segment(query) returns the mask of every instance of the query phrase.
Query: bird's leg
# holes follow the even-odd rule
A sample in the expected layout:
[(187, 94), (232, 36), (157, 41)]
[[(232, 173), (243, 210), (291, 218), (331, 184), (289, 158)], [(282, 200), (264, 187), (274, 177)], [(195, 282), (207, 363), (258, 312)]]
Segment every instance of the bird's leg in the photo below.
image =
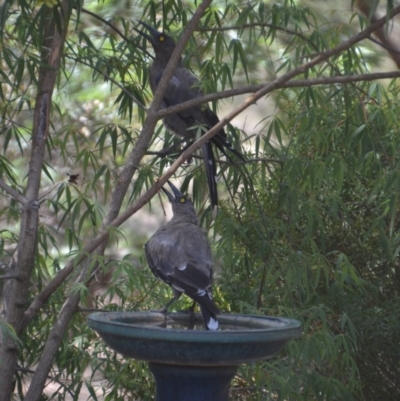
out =
[[(177, 143), (158, 152), (158, 153), (162, 158), (168, 156), (175, 155), (174, 151), (177, 151), (176, 156), (177, 158), (195, 142), (193, 140), (188, 142), (187, 139), (183, 139)], [(190, 164), (192, 162), (192, 158), (190, 156), (186, 161), (187, 164)], [(186, 145), (181, 149), (178, 149), (180, 145), (184, 143), (184, 142), (187, 142)]]
[[(163, 157), (169, 156), (173, 154), (177, 151), (179, 150), (179, 148), (182, 144), (186, 142), (186, 140), (185, 138), (181, 140), (166, 148), (165, 148), (158, 152), (162, 158)], [(182, 153), (182, 151), (178, 151), (178, 156)], [(184, 148), (184, 149), (185, 150), (187, 147)]]
[(171, 300), (166, 303), (168, 304), (165, 304), (162, 308), (161, 307), (159, 311), (162, 313), (167, 313), (168, 309), (169, 306), (179, 298), (175, 296), (171, 299)]
[(195, 325), (195, 319), (194, 310), (196, 303), (196, 301), (195, 300), (190, 308), (188, 308), (188, 312), (190, 313), (190, 328), (192, 328), (193, 329)]
[[(188, 141), (185, 147), (179, 152), (178, 156), (179, 156), (191, 146), (194, 142), (194, 140), (193, 140), (189, 142)], [(191, 164), (192, 162), (192, 157), (189, 157), (186, 161), (187, 164)]]
[(159, 309), (153, 311), (156, 312), (162, 313), (166, 315), (168, 311), (168, 307), (175, 301), (179, 299), (181, 295), (181, 293), (177, 292), (174, 291), (174, 297), (169, 301), (162, 307)]
[[(163, 152), (166, 150), (178, 150), (177, 147), (183, 143), (186, 142), (188, 143), (185, 144), (187, 145), (182, 148), (176, 153), (176, 157), (178, 157), (191, 146), (194, 142), (193, 140), (189, 142), (187, 142), (187, 140), (188, 139), (184, 139), (177, 144), (177, 146), (174, 145), (170, 147), (163, 150)], [(190, 158), (186, 159), (186, 163), (189, 164), (192, 162), (192, 157), (188, 157)], [(169, 155), (173, 154), (172, 153), (172, 152), (168, 154)]]
[(190, 315), (189, 328), (192, 329), (194, 328), (195, 324), (195, 319), (194, 310), (196, 303), (196, 301), (194, 301), (192, 305), (188, 308), (181, 311), (182, 312), (191, 314)]

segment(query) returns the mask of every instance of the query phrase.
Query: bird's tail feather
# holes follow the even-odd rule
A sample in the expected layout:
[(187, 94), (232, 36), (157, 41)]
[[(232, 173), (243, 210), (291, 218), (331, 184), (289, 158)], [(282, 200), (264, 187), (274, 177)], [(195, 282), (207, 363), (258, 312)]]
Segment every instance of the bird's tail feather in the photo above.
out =
[(219, 326), (219, 323), (217, 319), (216, 314), (212, 312), (202, 305), (200, 303), (200, 307), (203, 318), (205, 325), (208, 330), (217, 330)]
[(247, 161), (246, 160), (244, 156), (236, 149), (234, 147), (227, 138), (226, 138), (222, 135), (217, 134), (211, 139), (214, 143), (226, 157), (230, 158), (225, 151), (225, 149), (227, 149), (243, 162)]
[(212, 299), (209, 293), (205, 291), (204, 294), (190, 294), (190, 297), (199, 304), (205, 325), (208, 330), (218, 330), (218, 323), (217, 316), (221, 312)]
[(206, 171), (207, 179), (210, 195), (210, 200), (213, 210), (218, 204), (218, 196), (216, 178), (216, 165), (211, 143), (212, 142), (208, 142), (202, 146), (202, 152)]

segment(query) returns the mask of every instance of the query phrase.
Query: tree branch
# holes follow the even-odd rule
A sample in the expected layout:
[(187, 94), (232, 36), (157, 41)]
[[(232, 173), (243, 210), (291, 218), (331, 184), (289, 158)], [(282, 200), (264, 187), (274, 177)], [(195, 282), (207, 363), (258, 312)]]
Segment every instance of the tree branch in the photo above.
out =
[[(343, 84), (364, 81), (371, 81), (381, 79), (391, 79), (400, 77), (400, 71), (393, 71), (389, 72), (353, 75), (316, 78), (293, 80), (276, 85), (273, 89), (278, 89), (304, 87), (308, 87), (320, 85), (324, 85)], [(174, 114), (195, 106), (212, 101), (233, 97), (239, 95), (251, 93), (256, 93), (272, 83), (267, 84), (251, 85), (225, 91), (212, 93), (174, 106), (162, 109), (157, 112), (157, 117), (161, 119), (169, 115)], [(271, 82), (273, 83), (277, 80)]]
[(6, 192), (14, 199), (19, 202), (23, 205), (27, 205), (28, 201), (26, 197), (25, 197), (13, 188), (8, 185), (1, 179), (0, 180), (0, 188), (1, 188)]

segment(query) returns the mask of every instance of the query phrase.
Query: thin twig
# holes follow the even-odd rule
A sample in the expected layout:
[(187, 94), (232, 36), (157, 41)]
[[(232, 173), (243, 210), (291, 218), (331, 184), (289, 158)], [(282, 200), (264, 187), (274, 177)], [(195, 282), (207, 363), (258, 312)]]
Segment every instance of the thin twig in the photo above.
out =
[(0, 276), (0, 281), (4, 280), (8, 280), (12, 279), (21, 280), (22, 277), (20, 275), (16, 274), (10, 274), (8, 275), (4, 275)]
[[(127, 42), (130, 43), (136, 47), (138, 47), (151, 58), (154, 58), (154, 56), (150, 54), (147, 50), (139, 46), (126, 36), (114, 25), (108, 21), (96, 14), (84, 8), (81, 8), (82, 11), (87, 14), (90, 15), (95, 18), (102, 22), (111, 28)], [(136, 32), (140, 33), (141, 32), (137, 29), (133, 27), (133, 28)]]
[(304, 39), (304, 40), (308, 40), (305, 36), (298, 32), (272, 24), (266, 23), (250, 23), (246, 24), (220, 27), (200, 27), (196, 28), (196, 31), (203, 32), (213, 32), (233, 30), (241, 30), (246, 28), (261, 27), (265, 27), (277, 30), (293, 35), (298, 36)]
[(79, 63), (87, 66), (98, 72), (100, 74), (105, 78), (112, 82), (113, 84), (117, 86), (128, 96), (141, 108), (145, 111), (147, 111), (147, 108), (137, 99), (121, 84), (116, 80), (107, 74), (105, 73), (95, 66), (90, 64), (90, 63), (83, 61), (83, 59), (73, 57), (73, 56), (67, 54), (66, 57)]
[(400, 51), (395, 49), (395, 48), (377, 40), (371, 37), (368, 38), (368, 39), (379, 46), (380, 46), (392, 53), (399, 54), (400, 56)]

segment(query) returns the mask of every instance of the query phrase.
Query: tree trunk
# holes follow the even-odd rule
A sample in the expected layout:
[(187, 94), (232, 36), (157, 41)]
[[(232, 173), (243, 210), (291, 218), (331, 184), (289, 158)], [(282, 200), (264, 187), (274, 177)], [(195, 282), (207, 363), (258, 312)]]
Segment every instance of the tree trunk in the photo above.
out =
[[(61, 8), (48, 8), (45, 24), (41, 54), (41, 59), (44, 65), (39, 69), (39, 78), (34, 113), (34, 118), (32, 136), (32, 150), (29, 165), (28, 178), (26, 190), (26, 202), (22, 204), (21, 223), (15, 269), (15, 275), (19, 278), (13, 280), (11, 296), (8, 301), (5, 320), (15, 331), (19, 336), (22, 328), (21, 324), (30, 285), (30, 280), (35, 261), (37, 249), (38, 216), (39, 208), (38, 198), (43, 161), (48, 133), (50, 108), (53, 91), (60, 66), (60, 62), (69, 19), (68, 1), (64, 0), (61, 4)], [(7, 401), (11, 399), (14, 385), (13, 378), (18, 356), (17, 344), (9, 337), (3, 339), (0, 351), (0, 401)], [(54, 15), (59, 12), (60, 25), (56, 24)]]

